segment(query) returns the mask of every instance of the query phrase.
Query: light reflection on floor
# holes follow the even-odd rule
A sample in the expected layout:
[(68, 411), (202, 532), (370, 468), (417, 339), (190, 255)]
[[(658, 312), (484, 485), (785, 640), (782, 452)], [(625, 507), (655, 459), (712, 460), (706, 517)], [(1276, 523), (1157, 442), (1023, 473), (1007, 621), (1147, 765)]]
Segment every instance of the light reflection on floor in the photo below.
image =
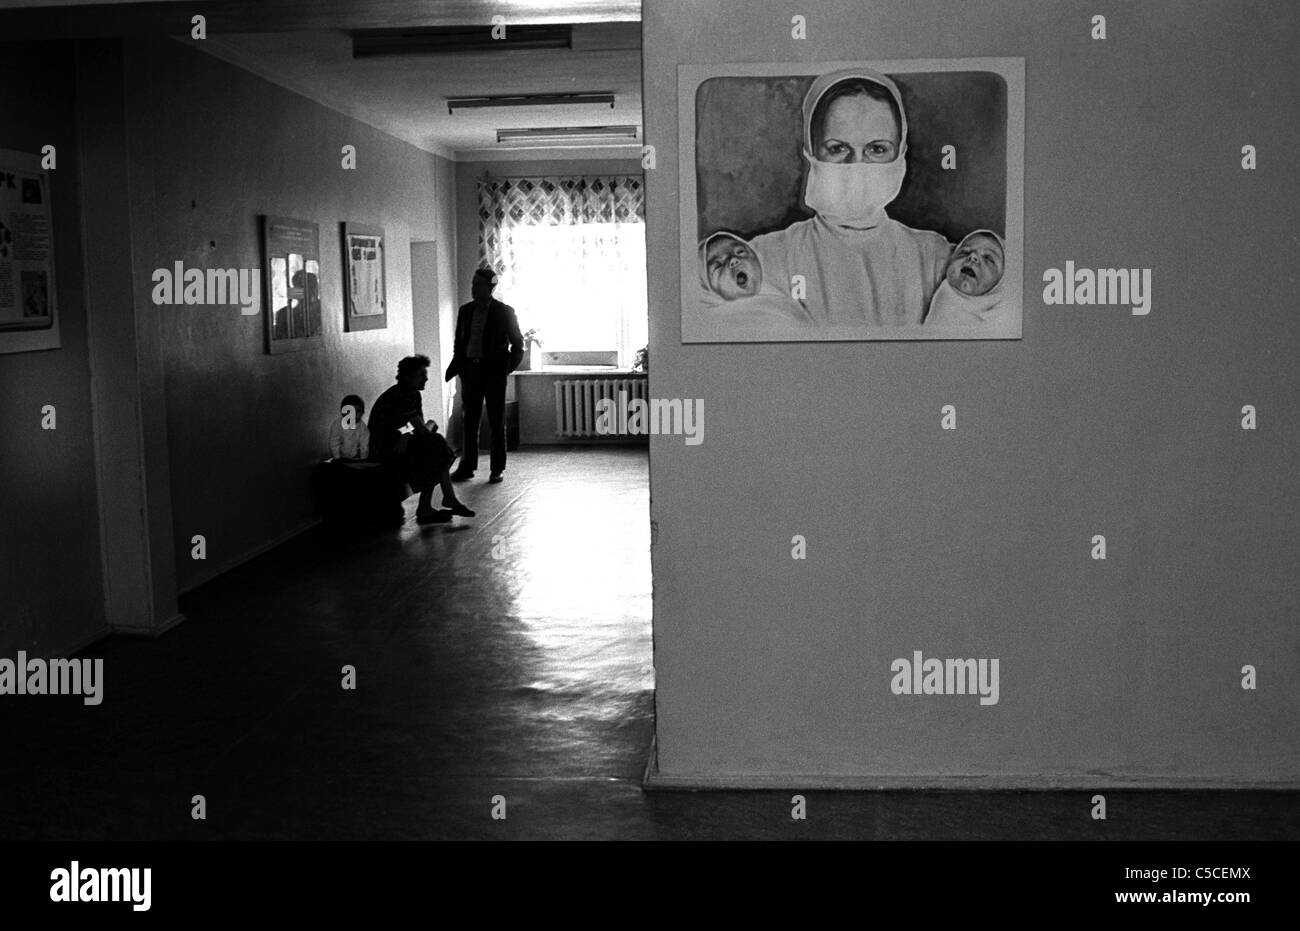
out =
[[(813, 818), (792, 822), (788, 792), (643, 793), (640, 786), (653, 730), (647, 463), (644, 449), (546, 449), (512, 454), (505, 484), (471, 481), (460, 493), (480, 516), (450, 525), (414, 525), (345, 541), (310, 534), (273, 550), (181, 601), (187, 621), (158, 640), (117, 637), (93, 645), (110, 675), (109, 699), (91, 714), (78, 702), (0, 702), (0, 731), (18, 752), (0, 755), (0, 839), (107, 840), (168, 839), (936, 839), (1098, 839), (1098, 824), (1080, 816), (1077, 792), (806, 793)], [(1123, 817), (1105, 824), (1106, 839), (1294, 839), (1300, 830), (1292, 793), (1114, 792), (1107, 796)], [(183, 801), (201, 788), (220, 816), (195, 823)], [(337, 675), (341, 663), (356, 664), (360, 688), (343, 692)], [(488, 801), (498, 793), (509, 798), (510, 819), (493, 821)]]
[[(544, 493), (523, 496), (513, 503), (512, 532), (508, 536), (509, 567), (504, 572), (513, 577), (511, 610), (529, 641), (540, 650), (540, 665), (527, 687), (536, 691), (575, 696), (585, 692), (590, 700), (581, 702), (581, 712), (611, 719), (627, 712), (621, 696), (654, 688), (649, 642), (651, 613), (648, 504), (643, 493), (638, 506), (629, 506), (627, 480), (616, 473), (590, 471), (566, 481), (547, 480)], [(573, 456), (594, 455), (589, 450)]]

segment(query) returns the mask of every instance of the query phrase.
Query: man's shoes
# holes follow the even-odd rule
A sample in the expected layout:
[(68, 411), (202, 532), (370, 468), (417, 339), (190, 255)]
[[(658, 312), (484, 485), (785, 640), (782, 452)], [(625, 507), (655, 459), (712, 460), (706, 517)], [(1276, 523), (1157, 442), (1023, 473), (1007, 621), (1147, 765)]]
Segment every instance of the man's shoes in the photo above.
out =
[(495, 471), (490, 474), (489, 482), (494, 484), (503, 482), (503, 475), (501, 471)]
[(453, 510), (445, 509), (435, 509), (425, 512), (417, 512), (416, 518), (416, 522), (421, 525), (433, 523), (445, 523), (450, 522), (453, 516)]
[(449, 477), (453, 481), (465, 481), (473, 477), (475, 473), (474, 471), (469, 469), (457, 468), (455, 471), (451, 472)]
[(450, 506), (450, 514), (466, 517), (475, 517), (475, 512), (467, 507), (461, 502), (458, 501)]

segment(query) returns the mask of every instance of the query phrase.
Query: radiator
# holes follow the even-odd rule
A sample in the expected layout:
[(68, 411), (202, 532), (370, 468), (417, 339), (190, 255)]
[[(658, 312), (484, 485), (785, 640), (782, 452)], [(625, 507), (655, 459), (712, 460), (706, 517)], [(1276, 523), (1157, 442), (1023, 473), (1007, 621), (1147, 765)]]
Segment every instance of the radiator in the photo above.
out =
[(627, 403), (636, 398), (648, 400), (648, 380), (644, 378), (635, 379), (623, 378), (589, 378), (585, 379), (563, 379), (555, 382), (555, 409), (556, 435), (560, 437), (579, 437), (600, 436), (596, 429), (597, 413), (596, 404), (603, 399), (609, 399), (615, 406), (611, 414), (613, 423), (617, 423), (617, 410), (620, 400), (620, 393), (626, 396)]

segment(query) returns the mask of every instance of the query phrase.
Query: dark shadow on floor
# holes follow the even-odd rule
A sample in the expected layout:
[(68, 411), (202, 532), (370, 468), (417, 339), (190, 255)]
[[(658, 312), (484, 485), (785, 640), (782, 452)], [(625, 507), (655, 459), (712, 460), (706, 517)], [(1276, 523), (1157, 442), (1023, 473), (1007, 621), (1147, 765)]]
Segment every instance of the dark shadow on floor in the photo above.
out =
[[(0, 701), (0, 839), (116, 840), (121, 839), (755, 838), (934, 839), (1278, 839), (1300, 837), (1294, 794), (1253, 792), (1109, 792), (1107, 822), (1091, 821), (1087, 792), (942, 792), (808, 793), (808, 821), (790, 820), (790, 792), (642, 793), (640, 783), (653, 728), (647, 463), (645, 449), (581, 448), (512, 453), (506, 483), (492, 486), (476, 478), (462, 495), (479, 516), (447, 526), (406, 526), (346, 541), (319, 528), (200, 588), (181, 602), (188, 621), (156, 641), (112, 637), (85, 652), (105, 659), (104, 703), (87, 708), (76, 698), (8, 697)], [(206, 796), (207, 821), (191, 820), (191, 798)], [(507, 820), (491, 819), (493, 796), (506, 797)], [(356, 667), (356, 690), (340, 688), (344, 665)]]

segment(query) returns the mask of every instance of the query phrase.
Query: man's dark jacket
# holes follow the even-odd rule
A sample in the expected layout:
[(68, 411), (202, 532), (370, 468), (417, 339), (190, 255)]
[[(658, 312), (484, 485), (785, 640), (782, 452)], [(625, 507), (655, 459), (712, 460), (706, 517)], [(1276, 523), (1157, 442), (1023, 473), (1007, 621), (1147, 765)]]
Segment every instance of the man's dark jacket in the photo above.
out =
[[(482, 364), (488, 372), (504, 375), (514, 370), (521, 363), (524, 353), (524, 343), (514, 309), (498, 300), (491, 299), (482, 335)], [(472, 300), (459, 308), (455, 333), (453, 357), (446, 373), (447, 382), (463, 372), (469, 366), (468, 347), (475, 304)]]

